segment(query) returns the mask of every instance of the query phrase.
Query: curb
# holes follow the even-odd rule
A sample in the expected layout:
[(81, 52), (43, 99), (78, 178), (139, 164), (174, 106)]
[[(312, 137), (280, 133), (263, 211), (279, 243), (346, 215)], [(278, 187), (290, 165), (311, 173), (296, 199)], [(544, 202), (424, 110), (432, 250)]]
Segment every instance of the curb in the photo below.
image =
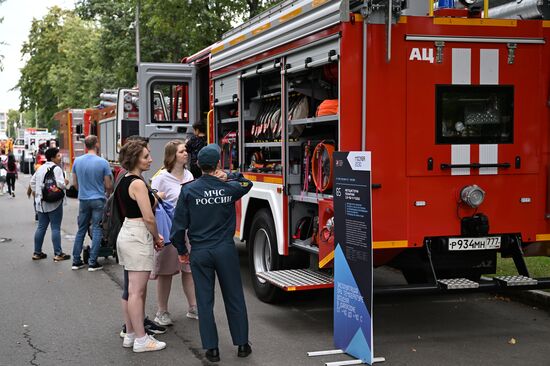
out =
[[(539, 290), (534, 290), (514, 291), (508, 290), (510, 291), (501, 291), (496, 293), (508, 297), (513, 300), (532, 306), (543, 307), (550, 308), (550, 292)], [(492, 280), (488, 277), (482, 276), (482, 279), (487, 280)]]
[(507, 296), (514, 300), (533, 306), (537, 306), (541, 307), (550, 308), (550, 293), (540, 290), (529, 290), (525, 291), (510, 293), (506, 293)]

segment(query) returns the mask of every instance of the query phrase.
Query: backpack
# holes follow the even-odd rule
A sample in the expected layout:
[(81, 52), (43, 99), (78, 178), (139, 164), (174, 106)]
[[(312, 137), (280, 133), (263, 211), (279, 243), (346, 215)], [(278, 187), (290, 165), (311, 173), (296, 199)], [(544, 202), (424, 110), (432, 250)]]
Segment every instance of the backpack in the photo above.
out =
[(120, 211), (119, 205), (117, 201), (117, 188), (125, 173), (120, 172), (114, 185), (113, 192), (107, 200), (104, 207), (101, 225), (103, 234), (103, 242), (109, 247), (115, 247), (118, 235), (124, 220), (124, 216)]
[(58, 187), (54, 172), (54, 170), (57, 166), (56, 164), (48, 169), (44, 177), (43, 183), (42, 194), (42, 201), (51, 203), (56, 202), (64, 198), (65, 194), (64, 190)]

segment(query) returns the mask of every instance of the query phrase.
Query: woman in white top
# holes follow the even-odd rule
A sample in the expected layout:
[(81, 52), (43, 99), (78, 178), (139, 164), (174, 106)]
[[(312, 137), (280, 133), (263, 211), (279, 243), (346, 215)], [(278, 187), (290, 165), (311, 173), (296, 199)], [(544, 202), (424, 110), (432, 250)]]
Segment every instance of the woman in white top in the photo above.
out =
[(46, 173), (52, 167), (56, 183), (58, 188), (65, 190), (68, 182), (64, 177), (63, 171), (59, 165), (61, 162), (61, 155), (58, 148), (50, 148), (45, 153), (47, 162), (40, 167), (31, 178), (30, 187), (34, 195), (34, 200), (35, 206), (38, 216), (38, 225), (35, 232), (34, 241), (34, 249), (33, 260), (40, 260), (46, 258), (46, 254), (42, 252), (42, 247), (48, 224), (51, 228), (51, 236), (54, 249), (54, 255), (53, 260), (57, 262), (70, 259), (70, 255), (62, 253), (60, 228), (63, 216), (63, 198), (55, 202), (46, 202), (42, 200), (42, 190)]
[[(198, 319), (194, 285), (189, 264), (182, 264), (179, 262), (176, 248), (172, 245), (167, 245), (162, 251), (158, 253), (158, 275), (157, 292), (158, 310), (154, 321), (164, 326), (173, 324), (167, 308), (172, 281), (172, 276), (181, 272), (181, 278), (183, 290), (187, 299), (189, 308), (186, 317), (194, 319)], [(167, 143), (165, 147), (164, 162), (165, 169), (153, 178), (151, 186), (159, 192), (163, 194), (165, 200), (171, 202), (175, 208), (181, 189), (181, 185), (194, 179), (191, 172), (185, 168), (188, 161), (188, 157), (184, 142), (179, 140), (175, 140)]]

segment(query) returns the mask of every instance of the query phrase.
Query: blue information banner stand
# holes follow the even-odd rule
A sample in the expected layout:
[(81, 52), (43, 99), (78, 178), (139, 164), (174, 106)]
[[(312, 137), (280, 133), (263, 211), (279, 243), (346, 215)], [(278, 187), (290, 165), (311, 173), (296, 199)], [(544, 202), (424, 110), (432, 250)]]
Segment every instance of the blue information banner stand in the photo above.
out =
[(335, 231), (334, 280), (334, 343), (337, 348), (367, 364), (372, 364), (374, 360), (373, 347), (372, 307), (373, 289), (373, 264), (371, 204), (371, 152), (335, 152), (333, 157), (334, 165), (334, 187), (333, 185)]

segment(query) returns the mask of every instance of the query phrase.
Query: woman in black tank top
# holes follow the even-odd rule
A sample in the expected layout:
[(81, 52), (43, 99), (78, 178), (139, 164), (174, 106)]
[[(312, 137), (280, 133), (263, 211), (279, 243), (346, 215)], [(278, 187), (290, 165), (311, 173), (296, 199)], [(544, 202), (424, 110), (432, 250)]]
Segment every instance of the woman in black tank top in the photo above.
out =
[[(124, 217), (131, 219), (139, 218), (143, 218), (143, 216), (136, 200), (132, 199), (129, 194), (129, 189), (131, 185), (134, 180), (141, 180), (142, 178), (137, 176), (130, 173), (127, 173), (121, 180), (118, 186), (117, 193), (117, 200), (119, 203), (124, 202), (125, 209), (119, 212), (124, 212)], [(152, 192), (149, 189), (148, 196), (150, 203), (151, 209), (155, 204), (155, 198)]]
[(133, 140), (126, 143), (120, 150), (119, 160), (123, 168), (128, 171), (119, 183), (115, 192), (120, 211), (126, 218), (117, 238), (117, 247), (119, 262), (128, 271), (129, 287), (128, 301), (121, 301), (126, 325), (126, 335), (123, 342), (123, 347), (133, 347), (134, 352), (140, 352), (160, 350), (166, 347), (166, 343), (158, 341), (145, 333), (144, 324), (144, 307), (148, 280), (153, 266), (153, 256), (154, 250), (160, 250), (163, 246), (163, 239), (158, 231), (153, 209), (156, 204), (156, 200), (142, 176), (143, 172), (149, 170), (152, 162), (147, 143)]

